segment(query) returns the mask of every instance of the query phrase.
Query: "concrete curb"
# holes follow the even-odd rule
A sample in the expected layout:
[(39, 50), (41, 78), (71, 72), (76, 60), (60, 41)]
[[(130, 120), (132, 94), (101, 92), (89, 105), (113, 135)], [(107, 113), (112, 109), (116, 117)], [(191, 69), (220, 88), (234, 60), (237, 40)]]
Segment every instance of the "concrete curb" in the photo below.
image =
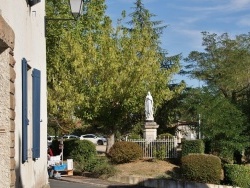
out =
[(202, 188), (240, 188), (238, 187), (228, 186), (224, 185), (206, 184), (193, 182), (181, 181), (172, 180), (164, 179), (159, 179), (143, 177), (129, 176), (121, 176), (118, 175), (111, 177), (107, 180), (121, 182), (121, 183), (134, 184), (148, 187), (159, 188)]
[(96, 178), (92, 178), (80, 176), (64, 176), (59, 179), (58, 180), (70, 182), (85, 183), (87, 183), (100, 186), (101, 187), (105, 187), (111, 184), (114, 185), (128, 185), (128, 184), (132, 185), (136, 185), (154, 188), (206, 188), (240, 188), (238, 187), (229, 186), (223, 185), (207, 184), (192, 182), (182, 181), (163, 179), (158, 179), (146, 177), (136, 176), (121, 176), (118, 175), (108, 178), (108, 180), (104, 180)]

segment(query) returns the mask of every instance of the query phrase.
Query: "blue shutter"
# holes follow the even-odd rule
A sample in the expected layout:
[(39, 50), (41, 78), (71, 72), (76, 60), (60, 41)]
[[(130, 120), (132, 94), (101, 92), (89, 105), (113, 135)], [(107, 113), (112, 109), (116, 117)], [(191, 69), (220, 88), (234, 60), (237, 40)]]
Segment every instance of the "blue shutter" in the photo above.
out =
[(28, 0), (29, 5), (32, 6), (42, 1), (40, 0)]
[(28, 159), (28, 127), (27, 127), (29, 123), (28, 116), (28, 105), (27, 88), (27, 72), (28, 70), (27, 61), (24, 57), (22, 60), (22, 161), (23, 163), (27, 161)]
[(40, 157), (40, 101), (41, 97), (40, 93), (41, 89), (41, 81), (40, 76), (41, 78), (41, 73), (39, 70), (35, 69), (34, 68), (32, 75), (33, 79), (32, 80), (32, 89), (33, 93), (32, 100), (33, 104), (32, 108), (33, 114), (33, 159), (41, 158)]

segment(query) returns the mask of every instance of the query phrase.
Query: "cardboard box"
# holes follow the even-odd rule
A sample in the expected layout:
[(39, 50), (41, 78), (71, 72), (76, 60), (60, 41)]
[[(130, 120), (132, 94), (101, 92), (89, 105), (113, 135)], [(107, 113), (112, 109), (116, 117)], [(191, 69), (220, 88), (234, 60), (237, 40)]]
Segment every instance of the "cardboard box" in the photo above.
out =
[(73, 159), (67, 159), (67, 170), (73, 170)]

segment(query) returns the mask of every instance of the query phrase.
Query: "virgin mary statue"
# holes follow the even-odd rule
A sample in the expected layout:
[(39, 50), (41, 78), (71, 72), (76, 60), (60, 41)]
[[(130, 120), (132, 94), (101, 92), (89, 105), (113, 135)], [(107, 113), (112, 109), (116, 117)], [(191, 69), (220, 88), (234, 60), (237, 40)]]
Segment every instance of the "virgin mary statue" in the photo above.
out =
[(145, 111), (146, 121), (152, 121), (154, 120), (153, 113), (153, 99), (150, 93), (149, 91), (145, 99)]

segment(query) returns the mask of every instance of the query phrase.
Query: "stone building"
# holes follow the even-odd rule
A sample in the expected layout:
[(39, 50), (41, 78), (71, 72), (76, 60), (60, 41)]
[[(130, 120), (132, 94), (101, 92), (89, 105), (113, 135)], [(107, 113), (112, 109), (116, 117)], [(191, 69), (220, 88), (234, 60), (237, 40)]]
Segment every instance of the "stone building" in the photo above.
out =
[(177, 137), (177, 141), (179, 145), (183, 139), (188, 140), (193, 140), (198, 139), (198, 130), (199, 126), (198, 122), (192, 122), (182, 121), (178, 121), (178, 123), (174, 124), (175, 128), (175, 136)]
[(0, 178), (0, 187), (5, 188), (11, 187), (22, 188), (40, 188), (49, 187), (47, 171), (47, 101), (46, 91), (46, 54), (45, 31), (44, 19), (45, 13), (45, 1), (37, 0), (0, 0)]

